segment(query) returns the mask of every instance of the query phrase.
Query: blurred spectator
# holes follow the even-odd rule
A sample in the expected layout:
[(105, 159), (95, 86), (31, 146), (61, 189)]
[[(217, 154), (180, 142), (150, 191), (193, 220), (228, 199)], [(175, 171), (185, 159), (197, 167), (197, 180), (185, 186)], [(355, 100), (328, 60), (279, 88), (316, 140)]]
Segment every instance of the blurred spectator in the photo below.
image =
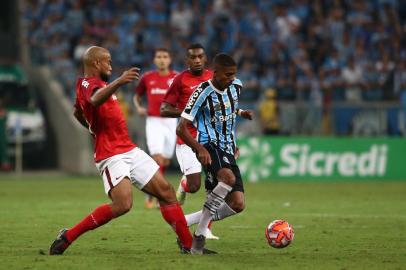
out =
[(355, 64), (354, 60), (351, 56), (348, 60), (347, 64), (348, 65), (343, 68), (342, 72), (342, 76), (344, 81), (345, 89), (345, 96), (347, 101), (357, 102), (361, 101), (361, 85), (363, 77), (363, 71), (361, 66)]
[(263, 99), (259, 105), (259, 116), (262, 130), (264, 134), (270, 135), (274, 135), (279, 133), (279, 116), (276, 98), (276, 94), (277, 94), (275, 89), (269, 88), (265, 92)]
[(406, 60), (402, 60), (398, 62), (394, 75), (395, 89), (395, 93), (394, 91), (395, 96), (399, 97), (401, 106), (400, 105), (399, 123), (400, 129), (403, 135), (406, 136)]
[(279, 65), (277, 72), (277, 79), (276, 83), (277, 91), (277, 96), (278, 96), (280, 100), (292, 100), (296, 99), (296, 94), (295, 90), (296, 82), (296, 70), (295, 66), (293, 62), (289, 62), (288, 65)]
[(281, 3), (276, 7), (276, 12), (277, 16), (275, 21), (276, 25), (276, 29), (277, 37), (278, 41), (286, 44), (287, 42), (290, 38), (297, 30), (300, 26), (300, 19), (296, 16), (293, 14), (289, 14), (288, 12), (288, 8), (287, 4), (283, 3)]
[(400, 97), (401, 108), (400, 121), (401, 121), (400, 125), (403, 136), (406, 136), (406, 91), (403, 91)]
[(87, 48), (88, 48), (94, 44), (95, 42), (87, 35), (82, 35), (79, 39), (77, 44), (76, 45), (73, 49), (73, 58), (75, 62), (76, 65), (79, 65), (82, 61), (82, 57)]
[(383, 96), (383, 87), (384, 81), (380, 78), (382, 78), (381, 75), (374, 64), (371, 63), (366, 66), (366, 69), (364, 73), (364, 89), (362, 95), (364, 101), (380, 101)]
[(303, 122), (302, 129), (302, 133), (311, 135), (314, 134), (319, 134), (321, 129), (322, 122), (323, 100), (323, 96), (320, 87), (320, 83), (317, 76), (309, 71), (310, 89), (309, 98), (307, 104), (307, 108)]
[(206, 46), (209, 57), (221, 51), (234, 55), (239, 67), (238, 77), (244, 82), (245, 90), (241, 98), (242, 102), (255, 104), (267, 88), (275, 88), (278, 100), (312, 102), (314, 93), (324, 100), (324, 109), (329, 110), (333, 102), (350, 101), (382, 101), (401, 97), (401, 66), (395, 68), (394, 60), (399, 61), (406, 58), (406, 4), (399, 0), (344, 0), (292, 0), (288, 1), (272, 0), (245, 1), (241, 0), (141, 0), (137, 1), (119, 0), (80, 0), (32, 0), (23, 2), (22, 12), (33, 64), (47, 64), (52, 66), (70, 97), (74, 95), (70, 80), (76, 76), (79, 59), (89, 45), (102, 45), (108, 47), (113, 55), (114, 76), (125, 67), (136, 65), (145, 70), (152, 68), (151, 57), (156, 47), (169, 47), (173, 53), (173, 68), (180, 70), (184, 69), (184, 50), (190, 43), (199, 42)]
[(7, 112), (5, 106), (4, 101), (0, 96), (0, 169), (3, 170), (10, 170), (11, 166), (8, 159), (7, 150), (7, 132), (6, 128), (7, 118)]
[(182, 37), (188, 37), (190, 34), (193, 18), (193, 12), (189, 6), (185, 4), (185, 1), (181, 0), (177, 3), (177, 5), (172, 6), (171, 13), (170, 24), (172, 29), (174, 30), (174, 34), (179, 36)]
[(399, 97), (406, 93), (406, 60), (400, 60), (397, 64), (396, 69), (394, 75), (394, 92), (395, 96)]
[(241, 99), (246, 100), (255, 101), (258, 97), (260, 93), (259, 88), (259, 83), (255, 74), (255, 69), (253, 68), (253, 64), (249, 61), (244, 61), (239, 69), (238, 74), (238, 78), (243, 82), (244, 88), (244, 89), (241, 94)]

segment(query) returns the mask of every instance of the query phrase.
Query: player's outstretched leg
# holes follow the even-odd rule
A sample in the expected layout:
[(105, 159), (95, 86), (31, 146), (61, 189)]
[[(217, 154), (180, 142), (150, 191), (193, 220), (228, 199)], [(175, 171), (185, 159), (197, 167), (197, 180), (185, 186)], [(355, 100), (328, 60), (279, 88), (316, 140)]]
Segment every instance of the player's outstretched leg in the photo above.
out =
[[(164, 175), (166, 168), (167, 165), (169, 165), (169, 160), (168, 160), (161, 155), (163, 154), (155, 154), (151, 156), (154, 161), (159, 165), (159, 171), (160, 171), (162, 175)], [(151, 209), (155, 207), (158, 208), (160, 208), (158, 200), (154, 197), (149, 194), (145, 193), (145, 201), (144, 205), (146, 209)]]
[(128, 178), (125, 178), (110, 191), (110, 196), (112, 200), (112, 204), (105, 204), (100, 206), (78, 223), (70, 229), (62, 229), (52, 244), (49, 251), (49, 255), (60, 255), (81, 235), (86, 232), (97, 228), (109, 222), (110, 220), (126, 213), (132, 208), (132, 186)]
[(198, 226), (193, 236), (192, 253), (197, 255), (203, 254), (203, 250), (205, 242), (205, 233), (213, 215), (215, 215), (219, 208), (225, 203), (225, 199), (232, 189), (235, 182), (235, 176), (231, 170), (227, 168), (221, 168), (217, 173), (217, 178), (219, 181), (212, 191), (207, 197), (202, 211), (202, 215), (199, 222)]
[[(211, 218), (212, 221), (218, 221), (233, 215), (237, 214), (237, 210), (239, 212), (240, 208), (234, 207), (238, 209), (234, 210), (227, 202), (224, 202), (217, 210), (216, 212)], [(202, 215), (202, 210), (196, 212), (185, 215), (185, 218), (189, 227), (195, 224), (198, 224)], [(219, 237), (212, 234), (210, 227), (211, 222), (210, 222), (206, 231), (205, 235), (206, 239), (217, 240), (219, 240)], [(227, 199), (232, 196), (235, 192), (228, 194)]]
[(175, 192), (173, 188), (168, 181), (166, 181), (160, 172), (156, 172), (150, 181), (146, 184), (142, 190), (152, 195), (158, 199), (161, 207), (160, 208), (162, 215), (165, 220), (173, 229), (179, 238), (183, 248), (187, 249), (191, 248), (192, 241), (192, 237), (188, 228), (182, 209), (176, 199)]

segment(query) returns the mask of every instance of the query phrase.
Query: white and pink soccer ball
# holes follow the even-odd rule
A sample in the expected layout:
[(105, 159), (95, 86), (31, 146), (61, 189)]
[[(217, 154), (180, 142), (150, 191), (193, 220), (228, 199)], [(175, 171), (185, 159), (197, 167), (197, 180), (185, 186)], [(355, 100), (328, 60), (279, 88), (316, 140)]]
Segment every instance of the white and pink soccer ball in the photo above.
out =
[(286, 247), (293, 241), (294, 237), (294, 232), (293, 228), (287, 221), (281, 220), (276, 220), (272, 222), (266, 227), (265, 235), (269, 245), (275, 248), (282, 248)]

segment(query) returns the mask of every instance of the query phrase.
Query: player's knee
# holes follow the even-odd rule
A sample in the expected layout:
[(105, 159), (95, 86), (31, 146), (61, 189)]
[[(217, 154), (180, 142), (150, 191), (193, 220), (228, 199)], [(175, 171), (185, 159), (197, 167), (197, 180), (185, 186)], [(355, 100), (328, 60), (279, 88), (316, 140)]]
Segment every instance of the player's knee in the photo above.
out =
[(159, 191), (159, 200), (165, 203), (171, 203), (176, 200), (175, 192), (172, 186), (169, 182), (165, 181), (164, 180), (161, 184), (160, 182)]
[(160, 189), (162, 193), (171, 193), (173, 190), (173, 188), (171, 184), (167, 181), (163, 181), (160, 185)]
[(131, 201), (133, 200), (127, 200), (122, 203), (122, 208), (121, 206), (122, 210), (123, 214), (124, 214), (130, 211), (132, 207), (133, 202)]
[(130, 211), (133, 203), (132, 198), (125, 198), (118, 201), (114, 202), (113, 203), (113, 212), (115, 212), (116, 216), (120, 216)]
[(235, 175), (233, 173), (230, 169), (226, 168), (225, 168), (218, 170), (217, 176), (218, 180), (230, 186), (234, 186), (236, 179)]
[(187, 185), (190, 193), (195, 193), (200, 189), (201, 185), (201, 183), (200, 174), (194, 174), (192, 175), (188, 175), (186, 176), (187, 180)]
[(188, 182), (188, 184), (189, 192), (191, 193), (195, 193), (199, 190), (201, 185), (200, 181), (195, 182), (197, 181), (193, 182), (189, 182), (191, 183)]
[(230, 207), (237, 213), (238, 213), (242, 212), (245, 208), (245, 204), (244, 200), (236, 200), (230, 203), (229, 204)]

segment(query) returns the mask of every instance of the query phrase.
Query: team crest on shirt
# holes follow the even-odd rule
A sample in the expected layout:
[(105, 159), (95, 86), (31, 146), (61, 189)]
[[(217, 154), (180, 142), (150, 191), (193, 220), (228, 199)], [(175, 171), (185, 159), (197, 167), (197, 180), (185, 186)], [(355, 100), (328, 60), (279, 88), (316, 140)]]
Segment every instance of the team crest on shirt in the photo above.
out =
[(85, 80), (82, 81), (82, 86), (85, 86), (83, 87), (88, 88), (89, 84), (90, 83)]
[(214, 110), (218, 111), (221, 110), (221, 105), (219, 104), (215, 104), (214, 106)]

